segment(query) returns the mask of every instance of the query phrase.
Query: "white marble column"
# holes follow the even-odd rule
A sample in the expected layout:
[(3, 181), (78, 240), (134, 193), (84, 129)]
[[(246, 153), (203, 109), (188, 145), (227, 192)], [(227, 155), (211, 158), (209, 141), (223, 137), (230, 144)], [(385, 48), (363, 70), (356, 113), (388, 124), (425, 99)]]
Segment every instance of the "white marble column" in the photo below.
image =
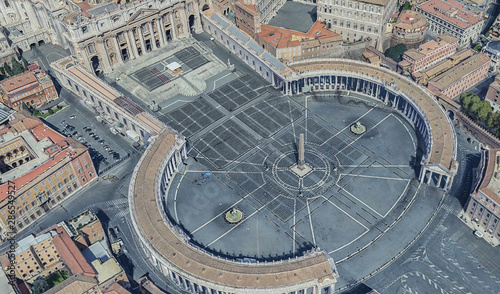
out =
[(83, 61), (86, 68), (92, 72), (93, 74), (94, 72), (94, 71), (90, 62), (89, 57), (87, 51), (87, 46), (83, 47), (81, 47), (79, 48), (81, 52)]
[(202, 33), (203, 31), (201, 20), (201, 15), (199, 10), (199, 6), (198, 5), (194, 5), (193, 4), (195, 13), (194, 12), (195, 18), (195, 22), (194, 26), (195, 28), (195, 32), (198, 34)]
[(191, 34), (188, 21), (186, 15), (186, 11), (185, 7), (182, 7), (179, 12), (181, 17), (181, 20), (183, 28), (183, 36), (186, 37), (190, 35), (192, 35)]
[(143, 34), (142, 25), (136, 29), (136, 31), (138, 34), (140, 41), (141, 45), (141, 49), (143, 56), (146, 52), (146, 48), (144, 39)]
[(101, 59), (103, 60), (104, 66), (103, 71), (107, 73), (108, 72), (110, 71), (111, 67), (111, 66), (109, 58), (107, 51), (105, 47), (104, 40), (100, 39), (96, 41), (99, 45), (101, 53)]
[(163, 37), (164, 41), (164, 44), (167, 45), (168, 43), (167, 36), (166, 38), (166, 33), (165, 24), (163, 20), (163, 17), (160, 17), (159, 20), (159, 24), (161, 28), (161, 33)]
[(149, 28), (151, 37), (151, 45), (153, 50), (155, 50), (159, 48), (156, 46), (156, 42), (155, 38), (154, 33), (152, 22), (148, 22), (147, 24)]
[(134, 34), (134, 30), (132, 29), (130, 29), (129, 32), (130, 36), (130, 40), (132, 44), (132, 49), (133, 47), (134, 54), (136, 57), (137, 59), (139, 56), (137, 46), (137, 45)]
[(161, 18), (155, 19), (155, 21), (156, 24), (161, 47), (164, 47), (166, 43), (165, 40), (165, 35), (164, 28), (161, 24)]
[(116, 57), (119, 64), (122, 64), (123, 62), (123, 61), (119, 44), (117, 38), (117, 34), (111, 36), (111, 37), (115, 46), (116, 52)]
[(176, 40), (177, 38), (177, 28), (174, 19), (174, 13), (172, 12), (168, 14), (170, 15), (171, 28), (172, 40)]
[(124, 31), (123, 34), (125, 37), (127, 44), (127, 52), (129, 56), (129, 59), (135, 59), (133, 49), (132, 51), (132, 46), (130, 41), (129, 34), (128, 30), (126, 31)]

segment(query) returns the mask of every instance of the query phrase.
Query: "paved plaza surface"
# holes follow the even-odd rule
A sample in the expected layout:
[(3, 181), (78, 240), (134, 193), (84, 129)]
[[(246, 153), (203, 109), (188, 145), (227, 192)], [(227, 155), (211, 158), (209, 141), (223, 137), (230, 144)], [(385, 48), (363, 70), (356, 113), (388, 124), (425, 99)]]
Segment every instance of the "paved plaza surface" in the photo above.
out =
[(287, 1), (278, 11), (276, 15), (269, 21), (268, 25), (278, 27), (282, 27), (287, 29), (299, 31), (305, 33), (309, 31), (314, 23), (317, 19), (317, 7), (313, 4), (309, 4), (298, 2), (291, 1)]
[[(187, 103), (177, 103), (165, 109), (160, 119), (185, 135), (189, 143), (189, 157), (187, 164), (173, 180), (166, 201), (168, 215), (171, 221), (180, 225), (197, 245), (215, 254), (238, 259), (274, 260), (297, 256), (314, 247), (325, 249), (339, 265), (344, 262), (356, 270), (356, 276), (343, 280), (342, 274), (338, 285), (348, 285), (351, 279), (368, 275), (396, 255), (423, 229), (442, 199), (442, 192), (418, 183), (412, 164), (419, 153), (418, 139), (411, 125), (399, 114), (370, 99), (329, 94), (290, 98), (269, 87), (255, 75), (245, 74)], [(298, 137), (302, 132), (305, 136), (305, 159), (307, 170), (305, 174), (297, 174), (294, 168), (298, 158)], [(233, 207), (243, 212), (243, 219), (237, 224), (228, 224), (223, 215)], [(356, 136), (349, 128), (358, 121), (367, 127), (366, 133)], [(370, 255), (371, 263), (366, 264), (366, 257)], [(400, 242), (395, 243), (392, 238), (399, 238)]]

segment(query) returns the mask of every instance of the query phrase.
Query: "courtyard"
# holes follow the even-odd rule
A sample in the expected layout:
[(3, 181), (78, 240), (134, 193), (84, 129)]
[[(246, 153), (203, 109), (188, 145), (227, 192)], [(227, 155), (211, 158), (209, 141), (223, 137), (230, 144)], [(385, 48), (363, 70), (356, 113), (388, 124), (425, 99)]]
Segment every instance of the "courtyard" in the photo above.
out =
[[(177, 103), (162, 114), (160, 119), (186, 136), (189, 143), (189, 158), (184, 167), (174, 179), (166, 196), (166, 210), (171, 221), (182, 227), (193, 243), (212, 253), (226, 257), (264, 261), (277, 260), (300, 255), (313, 247), (324, 249), (339, 263), (349, 260), (366, 249), (385, 248), (378, 261), (367, 267), (374, 269), (397, 254), (408, 243), (393, 244), (386, 236), (397, 233), (404, 240), (411, 241), (431, 217), (441, 199), (442, 192), (420, 184), (415, 178), (415, 158), (419, 153), (418, 138), (411, 125), (399, 114), (367, 98), (325, 94), (290, 98), (267, 86), (260, 78), (250, 75), (243, 75), (187, 103)], [(306, 170), (303, 174), (294, 171), (298, 158), (298, 137), (304, 133)], [(224, 216), (233, 209), (243, 212), (242, 220), (235, 223), (228, 222)], [(350, 127), (358, 122), (367, 127), (365, 133), (354, 134)], [(408, 225), (403, 233), (399, 233), (400, 227), (391, 231), (403, 216)], [(431, 194), (419, 208), (409, 209), (412, 203)]]

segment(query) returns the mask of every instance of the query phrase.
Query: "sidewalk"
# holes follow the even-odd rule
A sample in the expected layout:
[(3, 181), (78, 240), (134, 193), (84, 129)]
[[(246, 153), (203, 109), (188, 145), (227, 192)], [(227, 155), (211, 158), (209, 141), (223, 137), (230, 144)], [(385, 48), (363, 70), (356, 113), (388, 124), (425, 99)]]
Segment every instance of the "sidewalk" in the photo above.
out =
[(468, 217), (464, 211), (461, 211), (459, 215), (458, 216), (460, 220), (472, 230), (471, 234), (472, 233), (476, 231), (479, 231), (483, 233), (483, 239), (487, 242), (494, 247), (498, 246), (500, 243), (500, 241), (491, 234), (480, 227), (477, 223), (473, 221)]

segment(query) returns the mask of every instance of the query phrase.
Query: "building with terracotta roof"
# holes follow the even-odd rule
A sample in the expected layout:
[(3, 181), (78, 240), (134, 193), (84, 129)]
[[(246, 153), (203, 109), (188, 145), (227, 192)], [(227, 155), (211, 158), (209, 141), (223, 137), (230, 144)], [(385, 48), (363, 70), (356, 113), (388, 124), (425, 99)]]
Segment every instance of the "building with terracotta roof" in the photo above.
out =
[(391, 47), (400, 44), (404, 44), (408, 48), (414, 48), (424, 41), (427, 35), (427, 30), (428, 24), (426, 18), (420, 13), (415, 11), (409, 10), (404, 10), (400, 12), (396, 21), (393, 25), (392, 32)]
[(234, 3), (236, 22), (236, 26), (241, 30), (250, 36), (255, 38), (255, 34), (261, 30), (261, 17), (260, 13), (255, 5), (238, 0), (235, 0)]
[(403, 72), (413, 73), (425, 69), (450, 56), (456, 52), (458, 44), (458, 39), (448, 34), (445, 34), (438, 37), (435, 41), (433, 40), (427, 42), (421, 45), (416, 49), (407, 50), (403, 55), (402, 60), (399, 65)]
[(412, 73), (411, 76), (416, 82), (423, 85), (427, 85), (430, 80), (452, 68), (452, 67), (457, 65), (461, 62), (472, 56), (477, 52), (471, 49), (463, 49), (459, 51), (445, 59), (438, 62), (424, 69)]
[(426, 17), (429, 24), (429, 30), (438, 35), (447, 33), (459, 39), (459, 48), (469, 47), (471, 43), (476, 42), (481, 32), (484, 21), (479, 13), (468, 10), (465, 5), (454, 0), (430, 0), (418, 6), (415, 10), (421, 13)]
[(100, 118), (112, 123), (112, 128), (122, 130), (123, 134), (131, 134), (143, 142), (147, 142), (152, 137), (158, 135), (165, 126), (163, 123), (130, 99), (122, 94), (102, 80), (80, 66), (70, 57), (66, 57), (52, 63), (51, 66), (60, 84), (76, 94), (85, 101), (85, 104), (90, 106), (99, 114)]
[[(9, 217), (15, 216), (17, 229), (21, 230), (43, 215), (60, 202), (78, 190), (96, 179), (96, 172), (86, 146), (71, 138), (67, 138), (56, 132), (46, 125), (38, 118), (23, 110), (13, 115), (12, 119), (5, 124), (0, 126), (0, 164), (1, 179), (0, 190), (0, 237), (4, 239), (9, 229)], [(15, 185), (14, 193), (9, 195), (8, 191)], [(14, 205), (16, 209), (6, 209), (10, 205)]]
[(391, 31), (386, 35), (387, 27), (387, 23), (397, 9), (398, 1), (394, 0), (318, 0), (317, 5), (317, 10), (318, 20), (326, 23), (329, 28), (335, 32), (341, 35), (343, 39), (349, 42), (356, 41), (367, 38), (371, 39), (370, 45), (381, 51), (385, 51), (390, 45)]
[(453, 66), (446, 71), (429, 80), (427, 87), (435, 96), (444, 95), (450, 98), (454, 98), (487, 77), (490, 66), (490, 59), (485, 53), (479, 53), (471, 56), (455, 66)]
[(477, 169), (477, 175), (473, 190), (466, 206), (465, 215), (465, 219), (473, 221), (475, 229), (479, 230), (496, 242), (497, 245), (500, 240), (500, 178), (500, 149), (484, 150), (481, 156), (480, 166)]
[(92, 209), (88, 209), (68, 221), (63, 223), (63, 226), (71, 237), (79, 249), (83, 250), (88, 247), (95, 243), (104, 239), (104, 230), (100, 221)]
[(485, 97), (486, 101), (488, 101), (493, 109), (494, 112), (500, 112), (500, 76), (496, 76), (495, 79), (490, 85), (487, 92)]
[(28, 107), (39, 107), (49, 102), (58, 98), (58, 94), (50, 77), (44, 70), (35, 65), (29, 67), (29, 70), (4, 80), (0, 81), (0, 101), (11, 108), (19, 110), (25, 105)]
[(306, 34), (301, 32), (265, 25), (261, 25), (261, 31), (257, 33), (257, 43), (277, 58), (283, 60), (284, 62), (289, 61), (311, 58), (324, 57), (338, 57), (342, 52), (342, 38), (337, 34), (325, 28), (325, 25), (317, 21)]
[(53, 241), (57, 234), (53, 230), (44, 234), (37, 236), (30, 235), (23, 239), (19, 240), (18, 246), (15, 250), (15, 270), (16, 278), (31, 283), (39, 276), (46, 277), (54, 272), (64, 268), (64, 264)]

